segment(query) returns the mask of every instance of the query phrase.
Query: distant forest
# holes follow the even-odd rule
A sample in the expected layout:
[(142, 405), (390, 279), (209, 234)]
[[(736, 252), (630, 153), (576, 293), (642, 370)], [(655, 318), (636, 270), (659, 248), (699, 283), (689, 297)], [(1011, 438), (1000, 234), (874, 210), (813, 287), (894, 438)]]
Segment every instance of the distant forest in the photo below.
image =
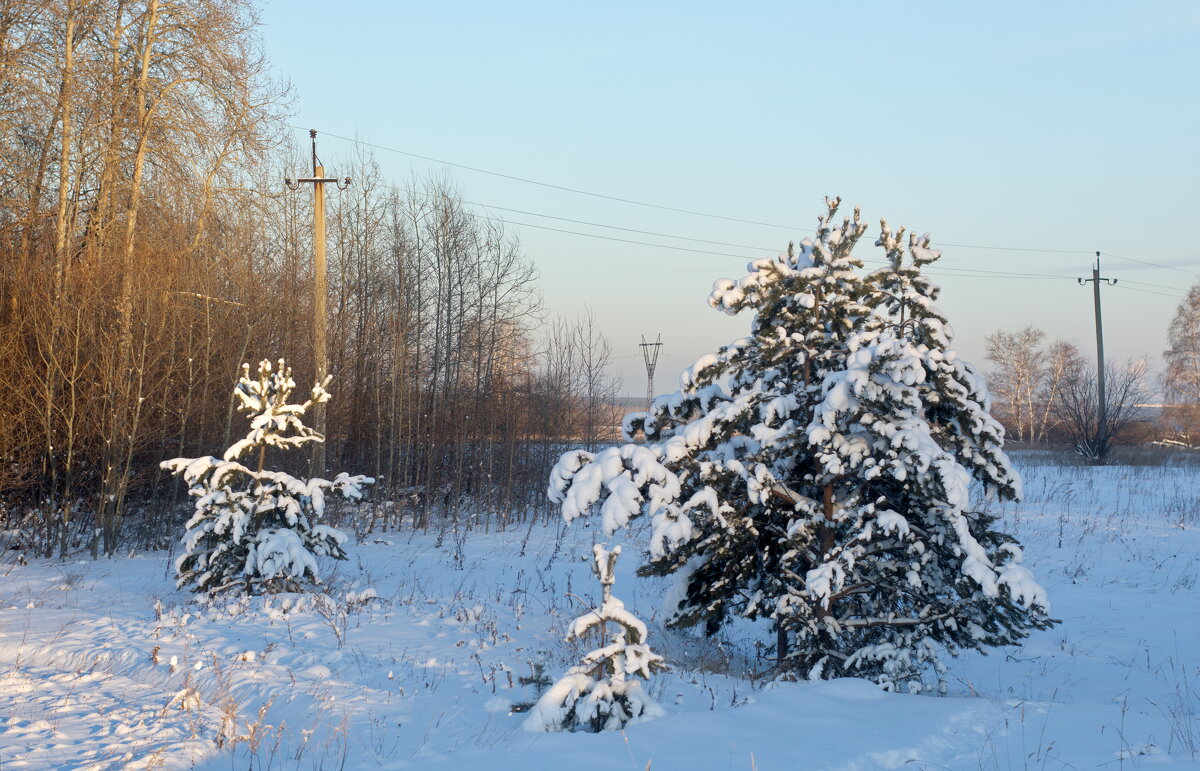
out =
[[(286, 358), (303, 393), (313, 384), (312, 191), (285, 189), (284, 174), (312, 167), (307, 148), (290, 147), (284, 137), (290, 100), (287, 86), (272, 80), (257, 37), (254, 5), (244, 0), (67, 0), (0, 4), (0, 273), (0, 530), (19, 531), (37, 553), (52, 554), (88, 546), (99, 555), (130, 545), (156, 546), (177, 537), (179, 484), (159, 469), (160, 459), (218, 454), (244, 430), (230, 394), (243, 362)], [(405, 517), (425, 527), (464, 508), (502, 523), (544, 509), (545, 472), (564, 439), (593, 443), (613, 430), (607, 344), (586, 312), (577, 319), (551, 318), (542, 308), (535, 269), (505, 225), (466, 210), (449, 179), (434, 178), (398, 185), (385, 180), (368, 154), (329, 164), (353, 186), (328, 195), (330, 401), (327, 470), (371, 474), (379, 479), (371, 510), (385, 526)]]

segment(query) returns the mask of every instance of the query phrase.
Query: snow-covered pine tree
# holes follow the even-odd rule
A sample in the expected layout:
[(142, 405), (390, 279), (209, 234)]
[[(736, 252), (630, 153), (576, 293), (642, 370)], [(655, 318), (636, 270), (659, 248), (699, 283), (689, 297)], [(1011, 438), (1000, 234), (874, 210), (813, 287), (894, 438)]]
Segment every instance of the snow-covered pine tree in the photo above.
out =
[(662, 659), (646, 645), (647, 631), (645, 624), (624, 608), (623, 602), (612, 596), (615, 564), (621, 551), (620, 545), (610, 551), (597, 544), (593, 548), (593, 571), (602, 586), (602, 605), (576, 618), (569, 629), (567, 640), (583, 639), (594, 632), (606, 643), (587, 654), (539, 698), (523, 724), (528, 731), (586, 731), (595, 732), (620, 729), (632, 722), (647, 720), (664, 714), (662, 708), (642, 688), (639, 678), (648, 679), (653, 672), (666, 669)]
[(300, 405), (289, 402), (296, 385), (282, 358), (275, 370), (267, 359), (259, 363), (256, 377), (252, 378), (247, 363), (234, 392), (239, 400), (238, 410), (250, 415), (250, 432), (224, 452), (224, 457), (178, 458), (162, 462), (163, 468), (183, 477), (196, 504), (182, 541), (183, 553), (175, 560), (179, 586), (212, 593), (239, 588), (249, 593), (298, 589), (305, 582), (319, 583), (317, 556), (345, 559), (345, 534), (322, 523), (326, 494), (332, 493), (350, 500), (360, 500), (365, 486), (375, 482), (371, 477), (341, 473), (332, 481), (317, 478), (302, 480), (283, 472), (264, 469), (267, 448), (288, 450), (325, 439), (302, 422), (301, 417), (314, 405), (328, 401), (327, 382), (314, 385), (309, 400)]
[(902, 230), (894, 234), (882, 220), (880, 244), (889, 264), (866, 278), (875, 291), (877, 317), (886, 320), (850, 337), (845, 370), (827, 374), (806, 435), (818, 465), (811, 479), (831, 492), (824, 522), (793, 523), (795, 533), (812, 530), (826, 543), (814, 553), (802, 593), (781, 602), (778, 616), (804, 647), (795, 658), (810, 674), (857, 675), (871, 678), (888, 689), (923, 690), (922, 673), (931, 666), (941, 672), (938, 653), (1011, 644), (1027, 636), (1030, 629), (1048, 627), (1046, 594), (1021, 563), (1021, 549), (1007, 536), (993, 529), (995, 517), (971, 505), (971, 482), (981, 485), (987, 496), (1011, 500), (1020, 495), (1020, 482), (1003, 451), (1003, 428), (990, 416), (984, 379), (952, 350), (952, 328), (934, 304), (939, 291), (920, 270), (941, 257), (926, 236), (908, 238), (906, 265)]
[(857, 215), (833, 227), (838, 200), (832, 199), (813, 239), (775, 260), (754, 261), (743, 280), (716, 282), (709, 304), (726, 311), (754, 310), (753, 335), (704, 358), (681, 376), (681, 390), (655, 400), (651, 413), (626, 419), (626, 436), (643, 429), (650, 443), (564, 455), (551, 474), (550, 494), (568, 521), (598, 508), (609, 531), (644, 513), (654, 521), (646, 571), (677, 576), (679, 598), (672, 625), (705, 623), (710, 633), (734, 615), (773, 618), (780, 676), (867, 676), (887, 687), (921, 688), (920, 675), (938, 643), (953, 650), (1010, 643), (1047, 624), (1045, 594), (1019, 564), (1019, 548), (992, 528), (989, 516), (970, 507), (971, 478), (1002, 499), (1019, 495), (1019, 484), (1002, 451), (1002, 430), (988, 415), (984, 383), (951, 351), (949, 327), (932, 303), (937, 291), (920, 273), (920, 266), (937, 258), (925, 238), (911, 242), (912, 264), (903, 264), (899, 237), (886, 232), (878, 243), (889, 253), (889, 266), (863, 280), (850, 250), (866, 229)]
[[(751, 334), (702, 359), (681, 375), (679, 391), (656, 399), (650, 414), (631, 414), (624, 428), (626, 437), (644, 429), (649, 445), (627, 445), (594, 454), (578, 450), (564, 455), (552, 474), (550, 494), (568, 521), (599, 507), (606, 531), (614, 531), (644, 510), (654, 519), (647, 572), (678, 575), (679, 604), (672, 625), (687, 626), (703, 622), (712, 634), (731, 616), (772, 617), (778, 600), (803, 585), (803, 574), (795, 574), (794, 545), (787, 536), (800, 499), (819, 512), (820, 489), (808, 489), (809, 497), (799, 498), (783, 484), (811, 472), (812, 463), (804, 430), (826, 373), (842, 370), (848, 335), (874, 317), (864, 302), (868, 290), (855, 270), (863, 266), (850, 252), (866, 229), (858, 214), (836, 225), (837, 199), (818, 222), (817, 235), (777, 258), (751, 262), (750, 273), (739, 281), (718, 280), (709, 299), (710, 305), (732, 315), (747, 309), (755, 312)], [(777, 623), (777, 654), (784, 659), (788, 645)]]

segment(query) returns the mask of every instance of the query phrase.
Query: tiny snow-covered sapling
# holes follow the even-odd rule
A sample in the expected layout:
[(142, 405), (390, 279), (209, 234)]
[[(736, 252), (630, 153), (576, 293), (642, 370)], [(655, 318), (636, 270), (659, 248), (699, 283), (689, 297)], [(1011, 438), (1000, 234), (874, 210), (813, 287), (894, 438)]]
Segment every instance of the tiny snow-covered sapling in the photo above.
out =
[(264, 469), (267, 448), (288, 450), (325, 439), (300, 420), (310, 407), (329, 401), (328, 382), (314, 384), (310, 399), (302, 404), (289, 403), (295, 384), (282, 358), (274, 371), (270, 361), (261, 361), (254, 379), (247, 363), (234, 392), (239, 401), (238, 410), (251, 415), (250, 432), (226, 451), (223, 457), (177, 458), (162, 462), (163, 468), (183, 477), (195, 502), (195, 513), (186, 526), (182, 553), (176, 561), (177, 585), (211, 593), (239, 588), (249, 593), (298, 589), (303, 582), (319, 583), (317, 556), (345, 559), (345, 533), (323, 524), (326, 494), (331, 492), (349, 500), (360, 500), (365, 486), (375, 482), (371, 477), (341, 473), (332, 481), (319, 478), (301, 480), (283, 472)]
[(528, 731), (584, 731), (595, 732), (620, 729), (629, 724), (661, 716), (665, 711), (643, 689), (639, 678), (648, 679), (652, 673), (666, 669), (663, 659), (651, 651), (646, 642), (647, 630), (645, 624), (624, 608), (623, 603), (611, 595), (615, 565), (621, 550), (619, 545), (610, 551), (597, 544), (593, 548), (593, 571), (602, 585), (602, 607), (590, 611), (572, 621), (567, 640), (581, 639), (595, 631), (606, 644), (588, 653), (544, 694), (531, 709), (523, 725)]

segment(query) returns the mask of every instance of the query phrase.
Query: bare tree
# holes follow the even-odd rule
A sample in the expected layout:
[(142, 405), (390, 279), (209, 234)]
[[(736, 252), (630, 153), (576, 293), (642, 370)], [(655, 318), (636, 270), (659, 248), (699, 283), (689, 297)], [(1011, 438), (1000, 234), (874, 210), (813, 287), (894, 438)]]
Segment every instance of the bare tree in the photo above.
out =
[(610, 342), (598, 329), (594, 312), (590, 307), (586, 307), (574, 326), (574, 351), (577, 361), (578, 382), (573, 389), (581, 401), (580, 408), (583, 414), (583, 439), (587, 450), (594, 450), (598, 439), (612, 439), (617, 437), (609, 431), (614, 420), (612, 406), (620, 386), (619, 379), (611, 377), (608, 372), (611, 362), (612, 351)]
[(1081, 367), (1082, 355), (1077, 346), (1065, 341), (1059, 340), (1050, 344), (1046, 350), (1040, 397), (1040, 416), (1035, 425), (1035, 441), (1046, 441), (1050, 431), (1058, 426), (1059, 422), (1055, 410), (1062, 400), (1069, 375)]
[(987, 360), (996, 366), (989, 374), (989, 386), (995, 401), (994, 410), (1016, 439), (1023, 441), (1044, 441), (1055, 423), (1055, 404), (1060, 400), (1066, 376), (1079, 357), (1078, 348), (1061, 340), (1045, 345), (1045, 332), (1030, 325), (1016, 332), (996, 331), (985, 338)]
[(1196, 446), (1200, 441), (1200, 281), (1191, 287), (1187, 295), (1180, 303), (1168, 329), (1169, 348), (1163, 353), (1166, 366), (1164, 382), (1167, 405), (1164, 411), (1164, 421), (1176, 439), (1190, 446)]
[(1056, 411), (1077, 452), (1092, 463), (1104, 463), (1113, 445), (1127, 428), (1141, 416), (1143, 406), (1150, 394), (1148, 370), (1145, 360), (1132, 360), (1121, 364), (1109, 363), (1106, 367), (1106, 405), (1104, 426), (1099, 424), (1097, 389), (1094, 364), (1081, 357), (1072, 363), (1064, 377), (1062, 393)]
[(1011, 427), (1015, 428), (1016, 439), (1023, 441), (1032, 441), (1034, 437), (1037, 406), (1035, 402), (1046, 367), (1042, 342), (1046, 334), (1041, 330), (1028, 326), (1016, 332), (996, 331), (985, 338), (987, 359), (998, 367), (990, 373), (991, 391)]
[[(271, 143), (283, 92), (271, 84), (253, 32), (257, 19), (249, 0), (69, 0), (60, 3), (0, 2), (0, 164), (0, 334), (7, 342), (0, 392), (15, 396), (0, 403), (0, 419), (21, 441), (4, 442), (20, 471), (0, 487), (0, 498), (25, 497), (40, 509), (39, 550), (67, 549), (67, 532), (78, 523), (103, 534), (103, 550), (114, 551), (131, 482), (152, 490), (158, 474), (145, 456), (160, 453), (170, 435), (181, 441), (221, 408), (204, 397), (244, 334), (223, 335), (241, 305), (236, 295), (256, 279), (228, 255), (263, 252), (247, 184)], [(194, 306), (199, 296), (222, 303), (214, 313), (207, 299), (201, 338)], [(177, 386), (186, 389), (182, 409), (172, 397)], [(36, 457), (27, 456), (31, 436), (38, 436)]]

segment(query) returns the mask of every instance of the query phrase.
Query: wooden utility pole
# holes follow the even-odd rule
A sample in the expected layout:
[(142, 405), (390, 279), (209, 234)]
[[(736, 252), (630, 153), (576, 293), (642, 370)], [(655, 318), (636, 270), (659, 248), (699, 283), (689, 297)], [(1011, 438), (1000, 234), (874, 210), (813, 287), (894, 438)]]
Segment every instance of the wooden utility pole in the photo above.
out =
[[(313, 177), (293, 180), (286, 177), (285, 183), (289, 189), (296, 190), (301, 183), (312, 183), (314, 187), (314, 291), (313, 343), (316, 380), (323, 385), (328, 375), (328, 366), (326, 333), (327, 329), (326, 302), (327, 296), (325, 210), (324, 187), (325, 183), (333, 183), (340, 190), (346, 189), (352, 183), (349, 176), (342, 180), (324, 177), (324, 168), (317, 157), (316, 144), (317, 130), (311, 129)], [(309, 476), (316, 477), (325, 477), (325, 442), (313, 442)], [(323, 438), (326, 433), (326, 404), (318, 404), (313, 408), (314, 428)]]
[(1101, 253), (1097, 250), (1091, 279), (1077, 278), (1080, 285), (1093, 283), (1095, 324), (1097, 349), (1097, 424), (1094, 451), (1102, 454), (1108, 438), (1105, 367), (1101, 308), (1100, 285), (1102, 281), (1107, 282), (1109, 286), (1117, 284), (1117, 279), (1101, 278), (1099, 266)]

